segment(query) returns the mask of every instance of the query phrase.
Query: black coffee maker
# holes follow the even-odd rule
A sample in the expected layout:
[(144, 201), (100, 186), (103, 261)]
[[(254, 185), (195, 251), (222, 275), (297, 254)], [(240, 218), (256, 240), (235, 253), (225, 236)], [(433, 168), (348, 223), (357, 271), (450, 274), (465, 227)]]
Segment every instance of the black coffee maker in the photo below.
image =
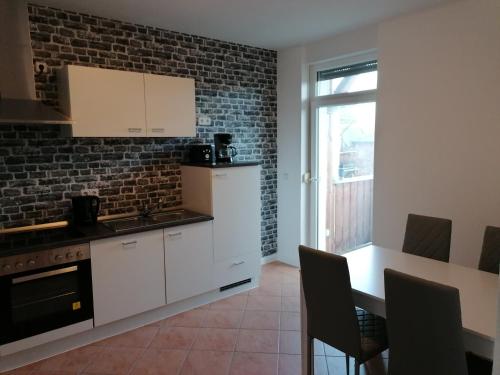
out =
[(72, 198), (73, 217), (73, 221), (75, 225), (89, 225), (97, 223), (97, 218), (100, 206), (100, 201), (99, 197), (95, 196), (77, 196)]
[(216, 161), (222, 163), (233, 163), (233, 157), (237, 155), (237, 151), (235, 147), (231, 146), (232, 140), (232, 135), (227, 133), (218, 133), (214, 135), (214, 141), (215, 149)]

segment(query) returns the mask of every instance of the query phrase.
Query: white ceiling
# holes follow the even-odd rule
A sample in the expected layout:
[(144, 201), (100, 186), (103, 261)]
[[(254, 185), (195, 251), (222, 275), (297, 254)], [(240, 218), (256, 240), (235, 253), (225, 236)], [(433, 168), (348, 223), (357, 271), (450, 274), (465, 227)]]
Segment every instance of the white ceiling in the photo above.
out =
[(83, 0), (34, 0), (35, 3), (45, 4), (63, 9), (76, 11), (146, 25), (154, 26), (176, 31), (267, 48), (276, 49), (293, 46), (327, 37), (345, 31), (377, 22), (393, 16), (445, 2), (447, 0)]

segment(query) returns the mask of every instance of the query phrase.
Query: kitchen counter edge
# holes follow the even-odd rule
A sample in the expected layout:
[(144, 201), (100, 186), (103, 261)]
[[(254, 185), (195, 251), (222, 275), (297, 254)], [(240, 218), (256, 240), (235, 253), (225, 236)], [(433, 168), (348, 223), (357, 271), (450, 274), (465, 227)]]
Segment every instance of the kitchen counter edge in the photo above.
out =
[(169, 223), (159, 223), (155, 225), (148, 226), (147, 228), (142, 227), (116, 232), (108, 228), (100, 222), (92, 226), (81, 226), (74, 228), (84, 236), (77, 238), (38, 245), (35, 245), (18, 249), (0, 251), (0, 258), (15, 256), (27, 253), (40, 251), (75, 245), (86, 243), (102, 239), (139, 233), (166, 228), (175, 227), (213, 220), (214, 218), (209, 215), (202, 215), (200, 216)]

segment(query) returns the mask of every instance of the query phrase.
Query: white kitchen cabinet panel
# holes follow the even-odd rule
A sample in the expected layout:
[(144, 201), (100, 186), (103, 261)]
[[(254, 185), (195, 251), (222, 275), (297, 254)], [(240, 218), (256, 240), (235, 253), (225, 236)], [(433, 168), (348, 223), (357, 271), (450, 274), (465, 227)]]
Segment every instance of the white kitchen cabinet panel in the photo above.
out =
[(215, 264), (214, 274), (215, 284), (217, 288), (252, 278), (255, 278), (258, 273), (260, 265), (260, 257), (250, 253), (251, 254), (246, 254), (222, 261)]
[(91, 255), (94, 305), (94, 323), (98, 326), (150, 310), (166, 304), (165, 293), (164, 246), (163, 229), (109, 238), (91, 242)]
[(146, 136), (146, 128), (144, 90), (144, 75), (141, 73), (70, 65), (64, 66), (58, 77), (59, 81), (59, 97), (62, 111), (72, 118), (74, 122), (72, 128), (74, 137), (137, 137)]
[(148, 74), (144, 74), (146, 115), (147, 135), (153, 137), (157, 136), (180, 137), (192, 137), (196, 136), (195, 97), (195, 84), (194, 79)]
[(221, 262), (245, 254), (253, 254), (260, 258), (261, 244), (261, 231), (260, 166), (250, 166), (246, 167), (220, 168), (212, 169), (212, 186), (214, 226), (214, 242), (215, 262)]
[(167, 303), (171, 303), (195, 296), (212, 290), (214, 289), (213, 274), (214, 263), (213, 252), (212, 221), (164, 229), (165, 245), (166, 294)]

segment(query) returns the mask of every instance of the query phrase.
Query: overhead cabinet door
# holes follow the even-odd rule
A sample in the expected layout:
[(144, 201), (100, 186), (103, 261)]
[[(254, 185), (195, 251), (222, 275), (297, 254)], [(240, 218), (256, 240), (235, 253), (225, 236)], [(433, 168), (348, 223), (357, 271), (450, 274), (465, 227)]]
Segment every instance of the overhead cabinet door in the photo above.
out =
[(195, 84), (193, 79), (166, 76), (149, 74), (144, 75), (146, 113), (147, 135), (151, 137), (157, 136), (180, 137), (192, 137), (196, 136), (195, 123), (196, 123), (195, 112)]
[(60, 93), (62, 109), (71, 116), (74, 122), (73, 137), (115, 137), (146, 136), (145, 108), (144, 95), (144, 75), (140, 73), (69, 65), (65, 67), (61, 75)]

